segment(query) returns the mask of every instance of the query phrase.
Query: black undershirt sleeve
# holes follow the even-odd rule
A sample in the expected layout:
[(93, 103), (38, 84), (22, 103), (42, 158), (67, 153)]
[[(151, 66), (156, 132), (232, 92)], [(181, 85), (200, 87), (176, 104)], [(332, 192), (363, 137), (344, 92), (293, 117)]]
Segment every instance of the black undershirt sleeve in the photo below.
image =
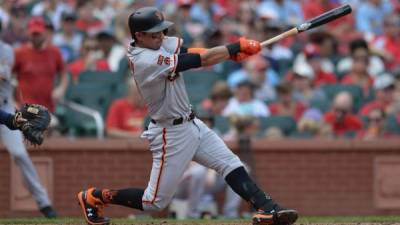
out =
[(187, 70), (201, 67), (201, 59), (200, 54), (196, 53), (180, 53), (178, 56), (178, 64), (176, 68), (175, 72), (182, 72)]
[(180, 47), (180, 53), (179, 51), (180, 54), (187, 53), (188, 53), (188, 48), (186, 47), (182, 47), (184, 46)]

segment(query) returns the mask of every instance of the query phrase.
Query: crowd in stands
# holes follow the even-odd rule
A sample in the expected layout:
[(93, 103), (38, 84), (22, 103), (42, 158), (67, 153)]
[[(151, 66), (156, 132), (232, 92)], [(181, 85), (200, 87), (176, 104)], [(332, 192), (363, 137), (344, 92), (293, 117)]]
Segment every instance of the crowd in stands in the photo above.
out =
[[(17, 83), (16, 98), (19, 103), (30, 102), (42, 104), (48, 107), (58, 119), (56, 127), (62, 135), (68, 135), (72, 125), (64, 117), (70, 113), (63, 110), (65, 100), (71, 100), (89, 107), (101, 105), (100, 112), (106, 125), (105, 132), (109, 137), (122, 137), (139, 136), (146, 125), (146, 108), (131, 77), (125, 51), (131, 40), (127, 22), (128, 15), (135, 9), (143, 6), (152, 5), (162, 9), (167, 19), (176, 24), (168, 31), (168, 35), (182, 37), (185, 46), (209, 48), (236, 41), (241, 36), (260, 41), (270, 38), (306, 20), (343, 4), (350, 4), (353, 9), (352, 14), (321, 27), (286, 39), (263, 49), (261, 53), (240, 63), (229, 61), (210, 68), (183, 74), (194, 110), (206, 113), (215, 120), (215, 127), (226, 140), (234, 140), (238, 133), (246, 132), (256, 138), (275, 138), (292, 137), (299, 138), (318, 137), (329, 138), (340, 137), (370, 139), (400, 135), (400, 2), (395, 0), (121, 0), (14, 0), (4, 1), (0, 4), (1, 41), (10, 45), (15, 49), (15, 64), (13, 70)], [(97, 79), (98, 89), (83, 89)], [(70, 97), (75, 95), (88, 96), (89, 100)], [(81, 94), (71, 93), (81, 89)], [(77, 123), (81, 125), (90, 119)], [(104, 97), (95, 98), (99, 94)]]

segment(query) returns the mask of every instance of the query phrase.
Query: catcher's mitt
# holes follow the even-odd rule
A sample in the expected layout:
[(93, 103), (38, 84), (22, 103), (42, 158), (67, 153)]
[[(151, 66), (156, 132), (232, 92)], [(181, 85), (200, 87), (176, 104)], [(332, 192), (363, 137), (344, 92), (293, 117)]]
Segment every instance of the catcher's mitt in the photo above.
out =
[(21, 117), (27, 120), (18, 127), (22, 132), (24, 136), (31, 144), (38, 145), (42, 144), (43, 140), (43, 133), (48, 127), (51, 119), (50, 114), (47, 108), (41, 105), (35, 104), (25, 104), (21, 109), (17, 110), (15, 114), (15, 118)]

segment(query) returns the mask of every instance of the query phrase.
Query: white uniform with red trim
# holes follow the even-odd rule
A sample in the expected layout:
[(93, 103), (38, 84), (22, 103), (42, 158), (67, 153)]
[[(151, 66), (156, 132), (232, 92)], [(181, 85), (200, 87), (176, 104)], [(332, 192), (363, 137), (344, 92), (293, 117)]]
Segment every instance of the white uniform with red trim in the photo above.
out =
[[(130, 46), (128, 50), (128, 56), (131, 66), (133, 76), (137, 83), (138, 88), (149, 108), (149, 116), (157, 123), (150, 123), (148, 129), (141, 136), (149, 140), (153, 161), (150, 180), (142, 198), (144, 210), (162, 210), (168, 205), (176, 191), (184, 172), (192, 160), (215, 170), (224, 177), (233, 170), (243, 165), (238, 157), (230, 151), (222, 140), (199, 119), (189, 120), (191, 108), (185, 87), (183, 76), (175, 73), (180, 47), (182, 40), (175, 37), (165, 37), (160, 49), (155, 50)], [(183, 118), (183, 123), (173, 126), (173, 119)]]

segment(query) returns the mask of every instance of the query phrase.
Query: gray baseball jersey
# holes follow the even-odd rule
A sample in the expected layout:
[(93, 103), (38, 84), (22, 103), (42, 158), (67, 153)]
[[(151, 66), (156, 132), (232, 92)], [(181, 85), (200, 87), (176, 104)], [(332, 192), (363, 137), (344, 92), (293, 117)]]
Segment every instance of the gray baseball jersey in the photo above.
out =
[[(17, 130), (10, 130), (4, 125), (0, 125), (0, 137), (1, 141), (5, 146), (12, 158), (20, 168), (25, 181), (39, 208), (42, 208), (50, 205), (50, 200), (43, 186), (41, 185), (39, 177), (33, 164), (25, 148), (21, 132)], [(13, 89), (11, 82), (11, 73), (15, 58), (13, 49), (8, 45), (1, 41), (0, 42), (0, 108), (9, 113), (14, 113), (14, 107), (12, 99)]]
[[(132, 46), (128, 48), (128, 56), (131, 66), (132, 73), (137, 83), (138, 88), (149, 108), (149, 115), (156, 123), (151, 122), (147, 130), (143, 132), (142, 137), (148, 139), (153, 158), (152, 168), (149, 182), (142, 199), (143, 210), (162, 210), (168, 205), (176, 191), (184, 172), (192, 160), (215, 170), (224, 177), (233, 170), (243, 165), (237, 156), (230, 151), (222, 140), (199, 119), (189, 120), (191, 109), (184, 83), (183, 76), (175, 73), (180, 48), (183, 41), (175, 37), (165, 37), (160, 49), (156, 50), (136, 47)], [(172, 121), (179, 118), (183, 118), (183, 123), (173, 125)]]

